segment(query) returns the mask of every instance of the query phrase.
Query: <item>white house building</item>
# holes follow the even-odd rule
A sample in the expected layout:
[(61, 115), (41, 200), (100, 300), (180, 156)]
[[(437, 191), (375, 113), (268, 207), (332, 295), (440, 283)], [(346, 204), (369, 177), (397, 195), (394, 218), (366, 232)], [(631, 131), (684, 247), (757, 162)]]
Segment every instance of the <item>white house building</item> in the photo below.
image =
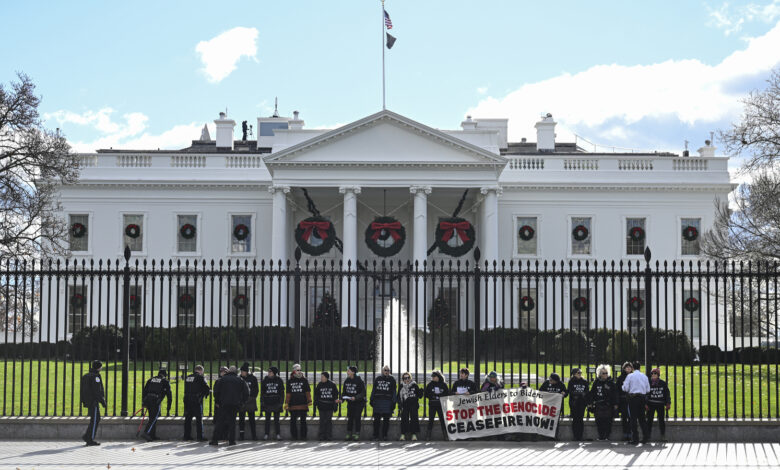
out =
[[(189, 147), (177, 151), (99, 149), (95, 154), (81, 154), (82, 169), (79, 183), (61, 188), (61, 202), (70, 224), (84, 228), (77, 237), (70, 233), (73, 259), (120, 259), (125, 245), (131, 248), (132, 262), (170, 259), (200, 263), (212, 260), (263, 261), (292, 259), (296, 245), (294, 234), (300, 222), (310, 216), (303, 187), (343, 242), (343, 250), (332, 249), (316, 259), (354, 265), (379, 259), (367, 246), (363, 233), (377, 216), (392, 216), (404, 226), (407, 239), (402, 249), (391, 258), (422, 264), (454, 259), (438, 250), (428, 255), (440, 217), (451, 217), (465, 189), (469, 189), (459, 215), (472, 223), (482, 261), (532, 265), (537, 261), (642, 263), (645, 246), (651, 247), (653, 260), (685, 262), (699, 260), (698, 239), (686, 239), (684, 229), (691, 227), (698, 233), (712, 226), (716, 200), (725, 201), (732, 189), (725, 157), (715, 156), (715, 148), (709, 141), (694, 155), (666, 153), (588, 153), (574, 143), (556, 142), (554, 117), (547, 115), (536, 124), (536, 141), (508, 142), (508, 119), (467, 119), (455, 130), (437, 130), (386, 109), (333, 130), (305, 128), (296, 111), (293, 117), (257, 118), (257, 140), (235, 140), (235, 121), (220, 112), (214, 141), (206, 132)], [(575, 296), (569, 283), (553, 288), (520, 283), (500, 287), (517, 297), (534, 296), (536, 309), (485, 316), (484, 325), (546, 326), (542, 315), (557, 315), (551, 308), (537, 316), (536, 310), (559, 293), (560, 322), (556, 325), (576, 328), (629, 325), (629, 319), (615, 320), (598, 317), (610, 301), (598, 289), (584, 293), (592, 302), (592, 314), (582, 318), (565, 313)], [(370, 329), (375, 315), (361, 319), (362, 293), (345, 285), (336, 295), (358, 314), (354, 324)], [(434, 296), (468, 296), (467, 288), (445, 293), (443, 287), (418, 298), (419, 310), (428, 308)], [(316, 303), (324, 287), (305, 293), (310, 307)], [(684, 310), (676, 305), (677, 328), (682, 330)], [(697, 343), (706, 344), (716, 341), (690, 331)], [(641, 289), (624, 284), (626, 299)], [(688, 318), (692, 329), (703, 329), (699, 319)], [(725, 327), (724, 318), (716, 314), (709, 321)], [(453, 228), (451, 241), (462, 244), (461, 235)], [(492, 306), (499, 305), (494, 292), (486, 292)], [(288, 294), (275, 307), (285, 309)], [(460, 259), (473, 262), (472, 252)], [(463, 315), (461, 327), (471, 321)]]

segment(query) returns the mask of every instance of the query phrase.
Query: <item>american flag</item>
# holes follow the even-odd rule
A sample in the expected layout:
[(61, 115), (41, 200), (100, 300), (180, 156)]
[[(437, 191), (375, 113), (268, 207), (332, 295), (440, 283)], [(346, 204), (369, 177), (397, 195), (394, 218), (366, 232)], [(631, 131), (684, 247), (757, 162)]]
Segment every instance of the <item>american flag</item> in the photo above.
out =
[(392, 22), (389, 15), (385, 9), (384, 11), (385, 25), (388, 30), (391, 29), (392, 29)]

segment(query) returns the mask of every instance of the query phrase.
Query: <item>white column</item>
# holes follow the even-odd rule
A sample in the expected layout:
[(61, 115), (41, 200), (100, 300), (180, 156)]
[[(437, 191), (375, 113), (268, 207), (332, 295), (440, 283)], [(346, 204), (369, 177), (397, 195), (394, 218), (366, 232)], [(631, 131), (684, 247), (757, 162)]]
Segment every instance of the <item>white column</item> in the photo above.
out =
[[(501, 188), (497, 186), (479, 188), (484, 197), (482, 205), (481, 218), (481, 223), (483, 236), (480, 248), (482, 255), (480, 263), (488, 262), (487, 274), (493, 270), (494, 262), (498, 263), (498, 197), (501, 192)], [(494, 327), (498, 326), (503, 322), (500, 314), (496, 321), (500, 324), (494, 326), (495, 300), (495, 293), (499, 292), (501, 285), (500, 283), (495, 284), (495, 292), (494, 289), (494, 277), (488, 276), (487, 288), (482, 299), (486, 306), (483, 313), (487, 318), (483, 317), (483, 322), (487, 323), (486, 327)]]
[[(267, 188), (273, 197), (272, 205), (271, 250), (271, 261), (275, 270), (280, 260), (285, 266), (288, 256), (287, 242), (288, 238), (287, 209), (287, 201), (286, 196), (290, 191), (290, 186), (282, 185), (274, 185)], [(287, 325), (287, 287), (286, 282), (271, 281), (266, 287), (272, 291), (265, 295), (272, 295), (273, 303), (270, 307), (271, 318), (265, 318), (261, 320), (270, 325)], [(264, 311), (258, 307), (257, 312)]]
[[(343, 210), (343, 231), (342, 235), (343, 251), (343, 269), (357, 271), (357, 242), (358, 238), (357, 227), (357, 196), (361, 191), (360, 186), (341, 186), (338, 191), (344, 195)], [(358, 296), (358, 283), (356, 278), (350, 276), (342, 280), (342, 290), (341, 317), (343, 326), (357, 326), (358, 320), (357, 300)]]
[[(418, 270), (423, 270), (425, 262), (427, 258), (428, 242), (427, 201), (427, 197), (432, 191), (431, 186), (410, 186), (410, 192), (414, 195), (413, 216), (413, 262), (416, 266)], [(426, 304), (424, 294), (424, 282), (421, 277), (416, 283), (416, 293), (420, 294), (415, 299), (416, 316), (418, 320), (417, 325), (424, 326), (425, 310)], [(415, 292), (410, 292), (410, 297), (414, 296)]]

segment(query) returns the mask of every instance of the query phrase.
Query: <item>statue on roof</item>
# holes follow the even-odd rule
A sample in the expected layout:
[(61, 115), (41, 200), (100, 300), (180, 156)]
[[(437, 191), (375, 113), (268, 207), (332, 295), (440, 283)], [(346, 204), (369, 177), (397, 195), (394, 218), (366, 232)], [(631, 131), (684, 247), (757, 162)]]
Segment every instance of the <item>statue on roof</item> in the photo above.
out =
[(242, 141), (247, 141), (247, 137), (248, 127), (247, 122), (245, 119), (242, 123), (242, 131), (243, 133), (242, 137)]
[(200, 140), (203, 141), (210, 141), (210, 135), (206, 124), (204, 124), (204, 126), (202, 130)]

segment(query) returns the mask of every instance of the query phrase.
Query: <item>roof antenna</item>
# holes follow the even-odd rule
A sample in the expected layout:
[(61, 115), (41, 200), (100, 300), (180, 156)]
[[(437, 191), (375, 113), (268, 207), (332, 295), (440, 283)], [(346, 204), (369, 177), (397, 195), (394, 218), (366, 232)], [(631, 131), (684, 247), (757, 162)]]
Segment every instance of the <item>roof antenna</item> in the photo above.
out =
[(279, 117), (278, 110), (278, 97), (275, 97), (275, 104), (274, 113), (272, 116), (272, 117), (277, 118)]

